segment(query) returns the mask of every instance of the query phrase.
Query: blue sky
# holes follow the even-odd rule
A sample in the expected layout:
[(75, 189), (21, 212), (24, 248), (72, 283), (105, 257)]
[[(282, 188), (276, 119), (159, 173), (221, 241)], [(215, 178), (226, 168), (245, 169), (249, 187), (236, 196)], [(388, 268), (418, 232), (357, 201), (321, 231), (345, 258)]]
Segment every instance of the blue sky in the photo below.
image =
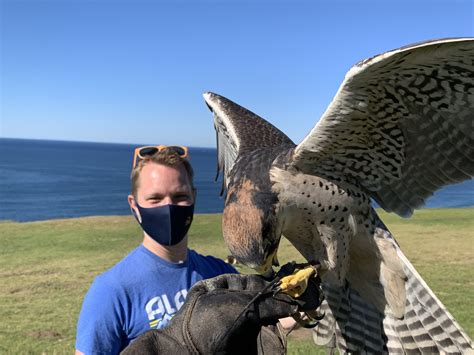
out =
[(300, 141), (314, 125), (331, 100), (350, 66), (367, 57), (414, 42), (436, 38), (474, 35), (474, 13), (472, 0), (348, 1), (276, 1), (264, 0), (242, 1), (119, 1), (105, 0), (21, 1), (1, 0), (1, 108), (0, 137), (9, 137), (129, 143), (156, 143), (211, 147), (215, 145), (212, 117), (203, 102), (202, 92), (211, 91), (224, 95), (269, 120), (296, 142)]

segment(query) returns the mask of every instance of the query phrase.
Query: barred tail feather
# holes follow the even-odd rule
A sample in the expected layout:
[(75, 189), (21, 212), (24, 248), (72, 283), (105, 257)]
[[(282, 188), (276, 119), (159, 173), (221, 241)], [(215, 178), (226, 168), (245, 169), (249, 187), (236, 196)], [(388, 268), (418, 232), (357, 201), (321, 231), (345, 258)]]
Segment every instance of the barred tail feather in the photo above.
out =
[[(400, 249), (398, 249), (398, 254), (404, 265), (405, 272), (408, 276), (408, 280), (406, 285), (407, 293), (407, 299), (405, 316), (403, 320), (391, 320), (397, 325), (403, 322), (407, 325), (419, 348), (425, 352), (468, 353), (474, 353), (473, 345), (471, 340), (454, 318), (429, 287)], [(388, 321), (388, 316), (384, 322)]]
[(409, 353), (434, 354), (438, 353), (461, 354), (474, 354), (472, 341), (427, 285), (402, 252), (398, 248), (398, 254), (404, 265), (404, 269), (408, 279), (405, 286), (407, 296), (405, 314), (402, 319), (395, 318), (391, 313), (383, 314), (372, 305), (363, 299), (348, 282), (343, 289), (332, 285), (323, 285), (326, 298), (321, 307), (320, 311), (326, 315), (313, 331), (313, 340), (319, 345), (336, 346), (341, 353)]
[(345, 288), (339, 288), (333, 285), (325, 284), (323, 288), (326, 297), (321, 306), (320, 311), (326, 315), (314, 329), (313, 334), (313, 339), (316, 344), (337, 347), (341, 353), (387, 353), (387, 338), (382, 328), (383, 316), (373, 305), (367, 302), (352, 288), (347, 283)]

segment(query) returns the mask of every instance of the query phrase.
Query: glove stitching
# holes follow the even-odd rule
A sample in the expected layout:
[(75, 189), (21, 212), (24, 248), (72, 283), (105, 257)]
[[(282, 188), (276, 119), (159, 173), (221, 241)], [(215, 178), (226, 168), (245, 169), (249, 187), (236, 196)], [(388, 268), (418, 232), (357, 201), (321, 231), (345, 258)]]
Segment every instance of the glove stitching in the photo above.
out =
[(189, 329), (188, 324), (190, 324), (191, 314), (194, 309), (194, 307), (198, 300), (200, 296), (204, 294), (206, 292), (205, 290), (201, 290), (197, 296), (190, 302), (192, 302), (186, 310), (184, 317), (183, 325), (182, 329), (184, 340), (185, 340), (185, 344), (188, 349), (190, 353), (199, 355), (200, 353), (194, 343)]

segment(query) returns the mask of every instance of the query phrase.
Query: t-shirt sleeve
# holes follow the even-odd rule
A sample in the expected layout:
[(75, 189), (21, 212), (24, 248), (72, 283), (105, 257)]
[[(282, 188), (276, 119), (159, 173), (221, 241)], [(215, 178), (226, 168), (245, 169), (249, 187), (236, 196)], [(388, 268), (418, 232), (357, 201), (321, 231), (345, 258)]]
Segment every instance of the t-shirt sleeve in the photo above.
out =
[(229, 264), (220, 259), (217, 258), (212, 256), (207, 256), (208, 260), (213, 264), (212, 268), (215, 273), (214, 277), (215, 276), (222, 274), (234, 273), (234, 274), (239, 272), (233, 267)]
[(118, 354), (122, 349), (122, 342), (124, 331), (121, 307), (119, 300), (119, 294), (100, 276), (95, 279), (84, 299), (77, 326), (76, 349), (86, 354)]

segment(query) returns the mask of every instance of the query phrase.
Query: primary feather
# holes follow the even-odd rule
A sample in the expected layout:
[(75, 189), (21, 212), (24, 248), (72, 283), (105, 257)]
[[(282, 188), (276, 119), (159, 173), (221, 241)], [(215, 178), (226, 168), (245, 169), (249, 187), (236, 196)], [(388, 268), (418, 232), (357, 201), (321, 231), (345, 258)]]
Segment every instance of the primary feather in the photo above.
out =
[(474, 174), (474, 122), (472, 114), (474, 110), (474, 75), (473, 70), (474, 42), (471, 38), (433, 41), (402, 48), (379, 55), (356, 64), (348, 73), (336, 96), (318, 123), (306, 138), (296, 147), (293, 164), (304, 172), (333, 176), (342, 175), (355, 178), (385, 210), (407, 217), (440, 187), (468, 179)]

